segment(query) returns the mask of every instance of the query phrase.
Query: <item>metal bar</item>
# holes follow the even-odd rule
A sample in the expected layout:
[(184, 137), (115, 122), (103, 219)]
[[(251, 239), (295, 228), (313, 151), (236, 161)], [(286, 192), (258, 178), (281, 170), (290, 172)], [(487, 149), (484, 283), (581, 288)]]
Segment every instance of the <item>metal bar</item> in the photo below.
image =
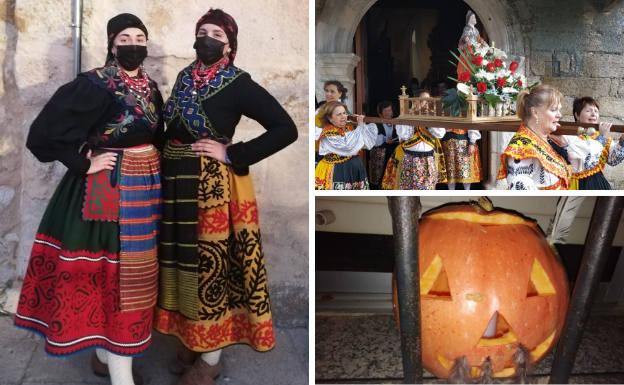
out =
[(604, 297), (604, 302), (619, 302), (624, 303), (624, 247), (620, 253), (618, 257), (618, 261), (615, 267), (614, 272), (612, 276), (611, 282), (609, 284)]
[(419, 276), (418, 251), (418, 222), (421, 206), (419, 197), (409, 196), (388, 197), (390, 211), (392, 216), (393, 233), (395, 246), (395, 265), (399, 311), (402, 356), (404, 384), (422, 383), (420, 311)]
[(576, 355), (590, 311), (596, 290), (600, 282), (600, 278), (608, 257), (610, 250), (624, 206), (624, 197), (609, 196), (597, 198), (585, 243), (581, 265), (574, 287), (561, 338), (557, 346), (549, 383), (567, 383), (572, 370)]
[(81, 72), (81, 35), (82, 13), (82, 0), (72, 0), (72, 22), (71, 26), (72, 30), (73, 58), (73, 69), (75, 76)]
[[(393, 119), (385, 119), (377, 117), (365, 117), (364, 121), (367, 123), (374, 123), (399, 124), (415, 126), (440, 127), (449, 128), (475, 129), (481, 131), (494, 131), (513, 132), (517, 131), (520, 125), (519, 121), (513, 122), (482, 122), (474, 123), (462, 122), (461, 119), (448, 117), (436, 116), (436, 119), (427, 119), (427, 116), (420, 119), (403, 119), (399, 118)], [(570, 122), (560, 121), (561, 126), (557, 129), (556, 134), (576, 135), (579, 124), (574, 122)], [(619, 132), (624, 133), (624, 125), (613, 125), (610, 132)], [(583, 127), (591, 127), (598, 128), (598, 124), (583, 124)], [(457, 121), (447, 121), (450, 119), (457, 119)]]

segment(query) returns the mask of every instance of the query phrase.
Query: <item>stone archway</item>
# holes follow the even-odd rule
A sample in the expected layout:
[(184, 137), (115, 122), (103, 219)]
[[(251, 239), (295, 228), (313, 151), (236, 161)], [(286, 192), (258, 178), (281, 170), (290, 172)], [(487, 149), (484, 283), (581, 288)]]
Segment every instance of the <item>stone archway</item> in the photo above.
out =
[[(366, 13), (378, 0), (356, 0), (330, 1), (316, 0), (315, 41), (315, 91), (320, 100), (323, 96), (322, 86), (325, 81), (334, 79), (342, 82), (348, 90), (348, 95), (353, 95), (355, 85), (354, 70), (361, 59), (353, 53), (353, 41), (357, 27)], [(502, 2), (492, 2), (488, 0), (464, 0), (476, 13), (488, 34), (489, 38), (498, 47), (510, 54), (524, 57), (528, 56), (525, 41), (518, 21), (518, 17), (512, 9)], [(497, 133), (491, 133), (490, 137), (492, 150), (490, 154), (490, 182), (492, 183), (497, 171), (499, 154), (507, 143), (507, 136)], [(349, 107), (353, 111), (353, 98), (348, 98), (347, 103)], [(529, 63), (525, 63), (523, 70), (526, 74)]]

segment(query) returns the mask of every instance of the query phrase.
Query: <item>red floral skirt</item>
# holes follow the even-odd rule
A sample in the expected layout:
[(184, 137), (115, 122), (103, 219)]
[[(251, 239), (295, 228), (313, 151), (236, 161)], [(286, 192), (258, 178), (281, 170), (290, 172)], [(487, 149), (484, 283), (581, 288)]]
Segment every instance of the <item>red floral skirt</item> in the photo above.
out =
[[(99, 347), (119, 355), (135, 355), (143, 352), (150, 345), (154, 303), (156, 294), (156, 275), (151, 280), (148, 273), (156, 269), (156, 250), (149, 244), (155, 244), (155, 232), (160, 214), (160, 180), (156, 152), (153, 148), (149, 156), (157, 162), (142, 163), (141, 168), (153, 166), (157, 167), (145, 175), (130, 175), (131, 185), (126, 191), (122, 182), (120, 186), (122, 199), (116, 203), (122, 207), (121, 221), (130, 238), (137, 237), (142, 240), (126, 246), (120, 238), (120, 226), (117, 220), (85, 220), (87, 203), (95, 192), (87, 187), (86, 179), (68, 172), (61, 181), (46, 210), (34, 242), (15, 317), (15, 324), (45, 336), (45, 348), (48, 353), (58, 355), (70, 354), (86, 348)], [(128, 306), (123, 307), (123, 283), (131, 282), (123, 279), (124, 269), (132, 269), (137, 266), (142, 272), (137, 292), (132, 289), (127, 292)], [(122, 158), (122, 181), (132, 156), (125, 164)], [(125, 224), (124, 220), (141, 222), (139, 226)]]

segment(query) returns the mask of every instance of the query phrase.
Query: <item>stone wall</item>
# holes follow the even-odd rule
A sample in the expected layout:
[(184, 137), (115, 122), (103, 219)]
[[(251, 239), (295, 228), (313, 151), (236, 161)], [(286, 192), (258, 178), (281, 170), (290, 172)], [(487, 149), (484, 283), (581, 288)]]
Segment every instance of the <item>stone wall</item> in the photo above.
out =
[[(624, 123), (624, 14), (624, 3), (615, 1), (595, 0), (576, 0), (570, 1), (548, 0), (543, 1), (523, 0), (509, 0), (508, 4), (512, 11), (510, 15), (520, 23), (525, 40), (528, 73), (529, 79), (539, 80), (557, 87), (565, 96), (562, 110), (565, 120), (572, 120), (572, 102), (575, 96), (592, 96), (597, 100), (604, 120), (620, 124)], [(606, 166), (606, 177), (620, 189), (624, 189), (624, 164), (616, 167)]]
[[(250, 73), (254, 79), (278, 99), (293, 118), (299, 130), (299, 140), (281, 152), (251, 167), (259, 205), (261, 225), (276, 320), (280, 325), (300, 325), (307, 322), (308, 274), (308, 84), (308, 2), (297, 0), (228, 1), (218, 0), (207, 3), (201, 0), (157, 2), (149, 1), (94, 0), (83, 3), (82, 69), (86, 70), (103, 64), (106, 52), (106, 22), (110, 17), (123, 12), (134, 13), (144, 21), (149, 31), (147, 70), (158, 83), (165, 99), (169, 94), (178, 72), (195, 58), (193, 49), (195, 21), (212, 6), (222, 8), (236, 19), (239, 26), (237, 65)], [(0, 54), (2, 70), (0, 81), (0, 210), (0, 289), (5, 286), (17, 287), (25, 269), (36, 228), (48, 201), (65, 169), (60, 163), (41, 164), (23, 147), (29, 125), (56, 89), (72, 79), (71, 2), (51, 0), (8, 0), (0, 2)], [(251, 119), (242, 118), (233, 141), (250, 139), (262, 133), (264, 129)]]

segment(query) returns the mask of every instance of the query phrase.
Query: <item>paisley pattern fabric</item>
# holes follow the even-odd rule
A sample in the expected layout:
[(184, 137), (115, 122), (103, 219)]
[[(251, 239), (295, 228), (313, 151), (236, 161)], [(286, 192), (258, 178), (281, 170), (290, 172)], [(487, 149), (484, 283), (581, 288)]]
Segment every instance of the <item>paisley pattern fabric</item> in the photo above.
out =
[(236, 176), (229, 166), (207, 157), (199, 157), (190, 149), (190, 145), (177, 145), (169, 142), (164, 152), (164, 210), (160, 251), (160, 289), (155, 328), (163, 333), (175, 335), (190, 349), (196, 351), (211, 351), (236, 343), (244, 343), (260, 351), (270, 350), (274, 344), (270, 301), (259, 227), (257, 206), (250, 176)]

